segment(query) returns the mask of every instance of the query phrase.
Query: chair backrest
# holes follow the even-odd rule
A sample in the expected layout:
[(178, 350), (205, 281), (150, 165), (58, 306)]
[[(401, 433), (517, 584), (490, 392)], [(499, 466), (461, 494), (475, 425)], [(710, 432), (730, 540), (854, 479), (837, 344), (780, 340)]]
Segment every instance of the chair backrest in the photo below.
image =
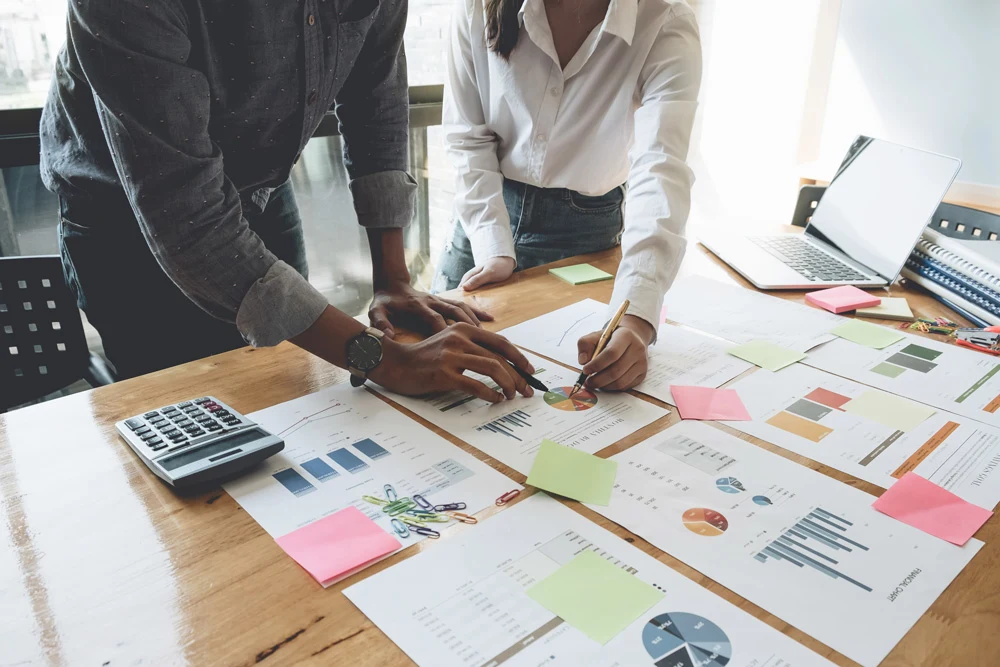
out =
[[(941, 202), (938, 206), (928, 226), (946, 236), (969, 240), (984, 240), (995, 241), (1000, 240), (1000, 215), (960, 205)], [(806, 227), (813, 212), (821, 199), (826, 188), (825, 186), (809, 185), (800, 188), (791, 224), (800, 227)]]
[(76, 300), (64, 281), (61, 261), (58, 256), (0, 257), (0, 410), (45, 396), (80, 379), (88, 366), (90, 356)]

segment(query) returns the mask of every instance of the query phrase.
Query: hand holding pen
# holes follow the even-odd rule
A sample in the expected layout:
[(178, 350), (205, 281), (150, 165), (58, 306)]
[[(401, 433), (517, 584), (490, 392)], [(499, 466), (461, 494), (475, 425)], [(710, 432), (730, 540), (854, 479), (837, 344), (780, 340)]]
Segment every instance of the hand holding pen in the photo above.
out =
[[(600, 336), (591, 356), (590, 362), (593, 362), (604, 350), (621, 321), (630, 305), (630, 301), (626, 298), (620, 306), (615, 314), (607, 324)], [(570, 395), (573, 395), (580, 391), (590, 375), (582, 371)]]

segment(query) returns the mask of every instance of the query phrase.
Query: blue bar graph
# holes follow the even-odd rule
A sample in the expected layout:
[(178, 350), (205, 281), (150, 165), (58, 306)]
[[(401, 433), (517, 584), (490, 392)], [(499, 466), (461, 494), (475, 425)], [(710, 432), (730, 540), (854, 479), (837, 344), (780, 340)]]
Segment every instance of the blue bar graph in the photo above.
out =
[(340, 476), (338, 472), (323, 460), (319, 458), (314, 458), (301, 464), (306, 471), (321, 482)]
[(519, 441), (523, 440), (515, 434), (515, 429), (530, 427), (529, 414), (522, 410), (518, 410), (511, 413), (477, 428), (476, 431), (484, 431), (496, 433), (507, 436)]
[(373, 460), (376, 460), (384, 456), (387, 456), (391, 453), (385, 449), (371, 439), (366, 438), (354, 444), (354, 447), (367, 457)]
[(869, 551), (868, 547), (849, 538), (845, 535), (853, 523), (817, 507), (753, 557), (760, 562), (765, 563), (771, 559), (788, 563), (798, 568), (809, 567), (827, 576), (848, 582), (868, 592), (872, 592), (872, 588), (848, 576), (834, 567), (840, 565), (840, 561), (831, 556), (839, 558), (856, 550)]
[(301, 496), (316, 490), (315, 487), (293, 468), (289, 468), (273, 474), (272, 476), (288, 490), (296, 496)]
[(354, 474), (368, 468), (368, 464), (363, 461), (354, 454), (345, 448), (340, 448), (329, 453), (328, 456), (335, 462), (347, 470), (349, 473)]

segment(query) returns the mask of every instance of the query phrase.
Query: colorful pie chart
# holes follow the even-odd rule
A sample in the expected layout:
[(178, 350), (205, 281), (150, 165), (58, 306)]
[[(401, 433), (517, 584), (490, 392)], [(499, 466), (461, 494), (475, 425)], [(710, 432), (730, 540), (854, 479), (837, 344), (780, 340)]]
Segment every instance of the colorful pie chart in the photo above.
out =
[(544, 394), (544, 401), (550, 406), (557, 409), (565, 411), (582, 411), (587, 410), (597, 405), (598, 399), (596, 395), (589, 391), (582, 389), (572, 395), (572, 387), (557, 387)]
[(697, 534), (705, 536), (717, 536), (722, 534), (728, 529), (728, 520), (720, 513), (714, 510), (703, 508), (693, 508), (684, 512), (682, 516), (682, 521), (687, 529)]

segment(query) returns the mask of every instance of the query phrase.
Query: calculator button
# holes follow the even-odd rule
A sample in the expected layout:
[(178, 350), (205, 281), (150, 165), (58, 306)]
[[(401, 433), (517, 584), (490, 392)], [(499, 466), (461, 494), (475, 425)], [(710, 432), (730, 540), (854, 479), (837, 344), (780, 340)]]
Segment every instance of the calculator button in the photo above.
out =
[(135, 434), (139, 436), (142, 436), (151, 432), (151, 429), (145, 426), (135, 430)]
[(190, 402), (183, 402), (185, 403), (178, 404), (177, 407), (181, 409), (183, 409), (187, 407), (189, 407), (193, 404)]
[(145, 414), (144, 417), (147, 419), (151, 419), (158, 416), (158, 413), (154, 411)]
[(143, 426), (143, 422), (138, 419), (130, 419), (125, 421), (125, 423), (130, 429), (134, 431), (139, 428)]
[(175, 428), (171, 427), (172, 428), (164, 429), (162, 431), (163, 435), (164, 435), (168, 437), (180, 432)]
[(153, 452), (154, 451), (160, 451), (167, 448), (167, 445), (164, 443), (152, 447)]
[(141, 438), (143, 441), (147, 441), (158, 436), (157, 435), (156, 433), (152, 431), (148, 431), (147, 433), (143, 434), (139, 434)]
[(199, 404), (199, 405), (211, 402), (213, 401), (211, 399), (207, 397), (203, 397), (198, 399), (194, 401), (195, 404)]
[(220, 406), (215, 404), (210, 404), (203, 407), (210, 412), (215, 413), (224, 409)]
[(179, 420), (178, 419), (175, 423), (175, 424), (180, 427), (185, 427), (191, 424), (192, 423), (190, 419), (184, 418)]
[(223, 427), (218, 424), (212, 423), (214, 424), (208, 424), (205, 428), (210, 432), (214, 432), (218, 431), (222, 429), (222, 428)]
[(162, 439), (160, 437), (156, 436), (146, 441), (147, 446), (154, 446), (159, 444), (162, 443)]
[(196, 422), (204, 424), (204, 423), (213, 421), (212, 420), (212, 418), (206, 415), (201, 415), (195, 418)]
[(177, 411), (177, 408), (174, 406), (167, 406), (163, 408), (162, 407), (161, 412), (165, 413), (169, 413)]

